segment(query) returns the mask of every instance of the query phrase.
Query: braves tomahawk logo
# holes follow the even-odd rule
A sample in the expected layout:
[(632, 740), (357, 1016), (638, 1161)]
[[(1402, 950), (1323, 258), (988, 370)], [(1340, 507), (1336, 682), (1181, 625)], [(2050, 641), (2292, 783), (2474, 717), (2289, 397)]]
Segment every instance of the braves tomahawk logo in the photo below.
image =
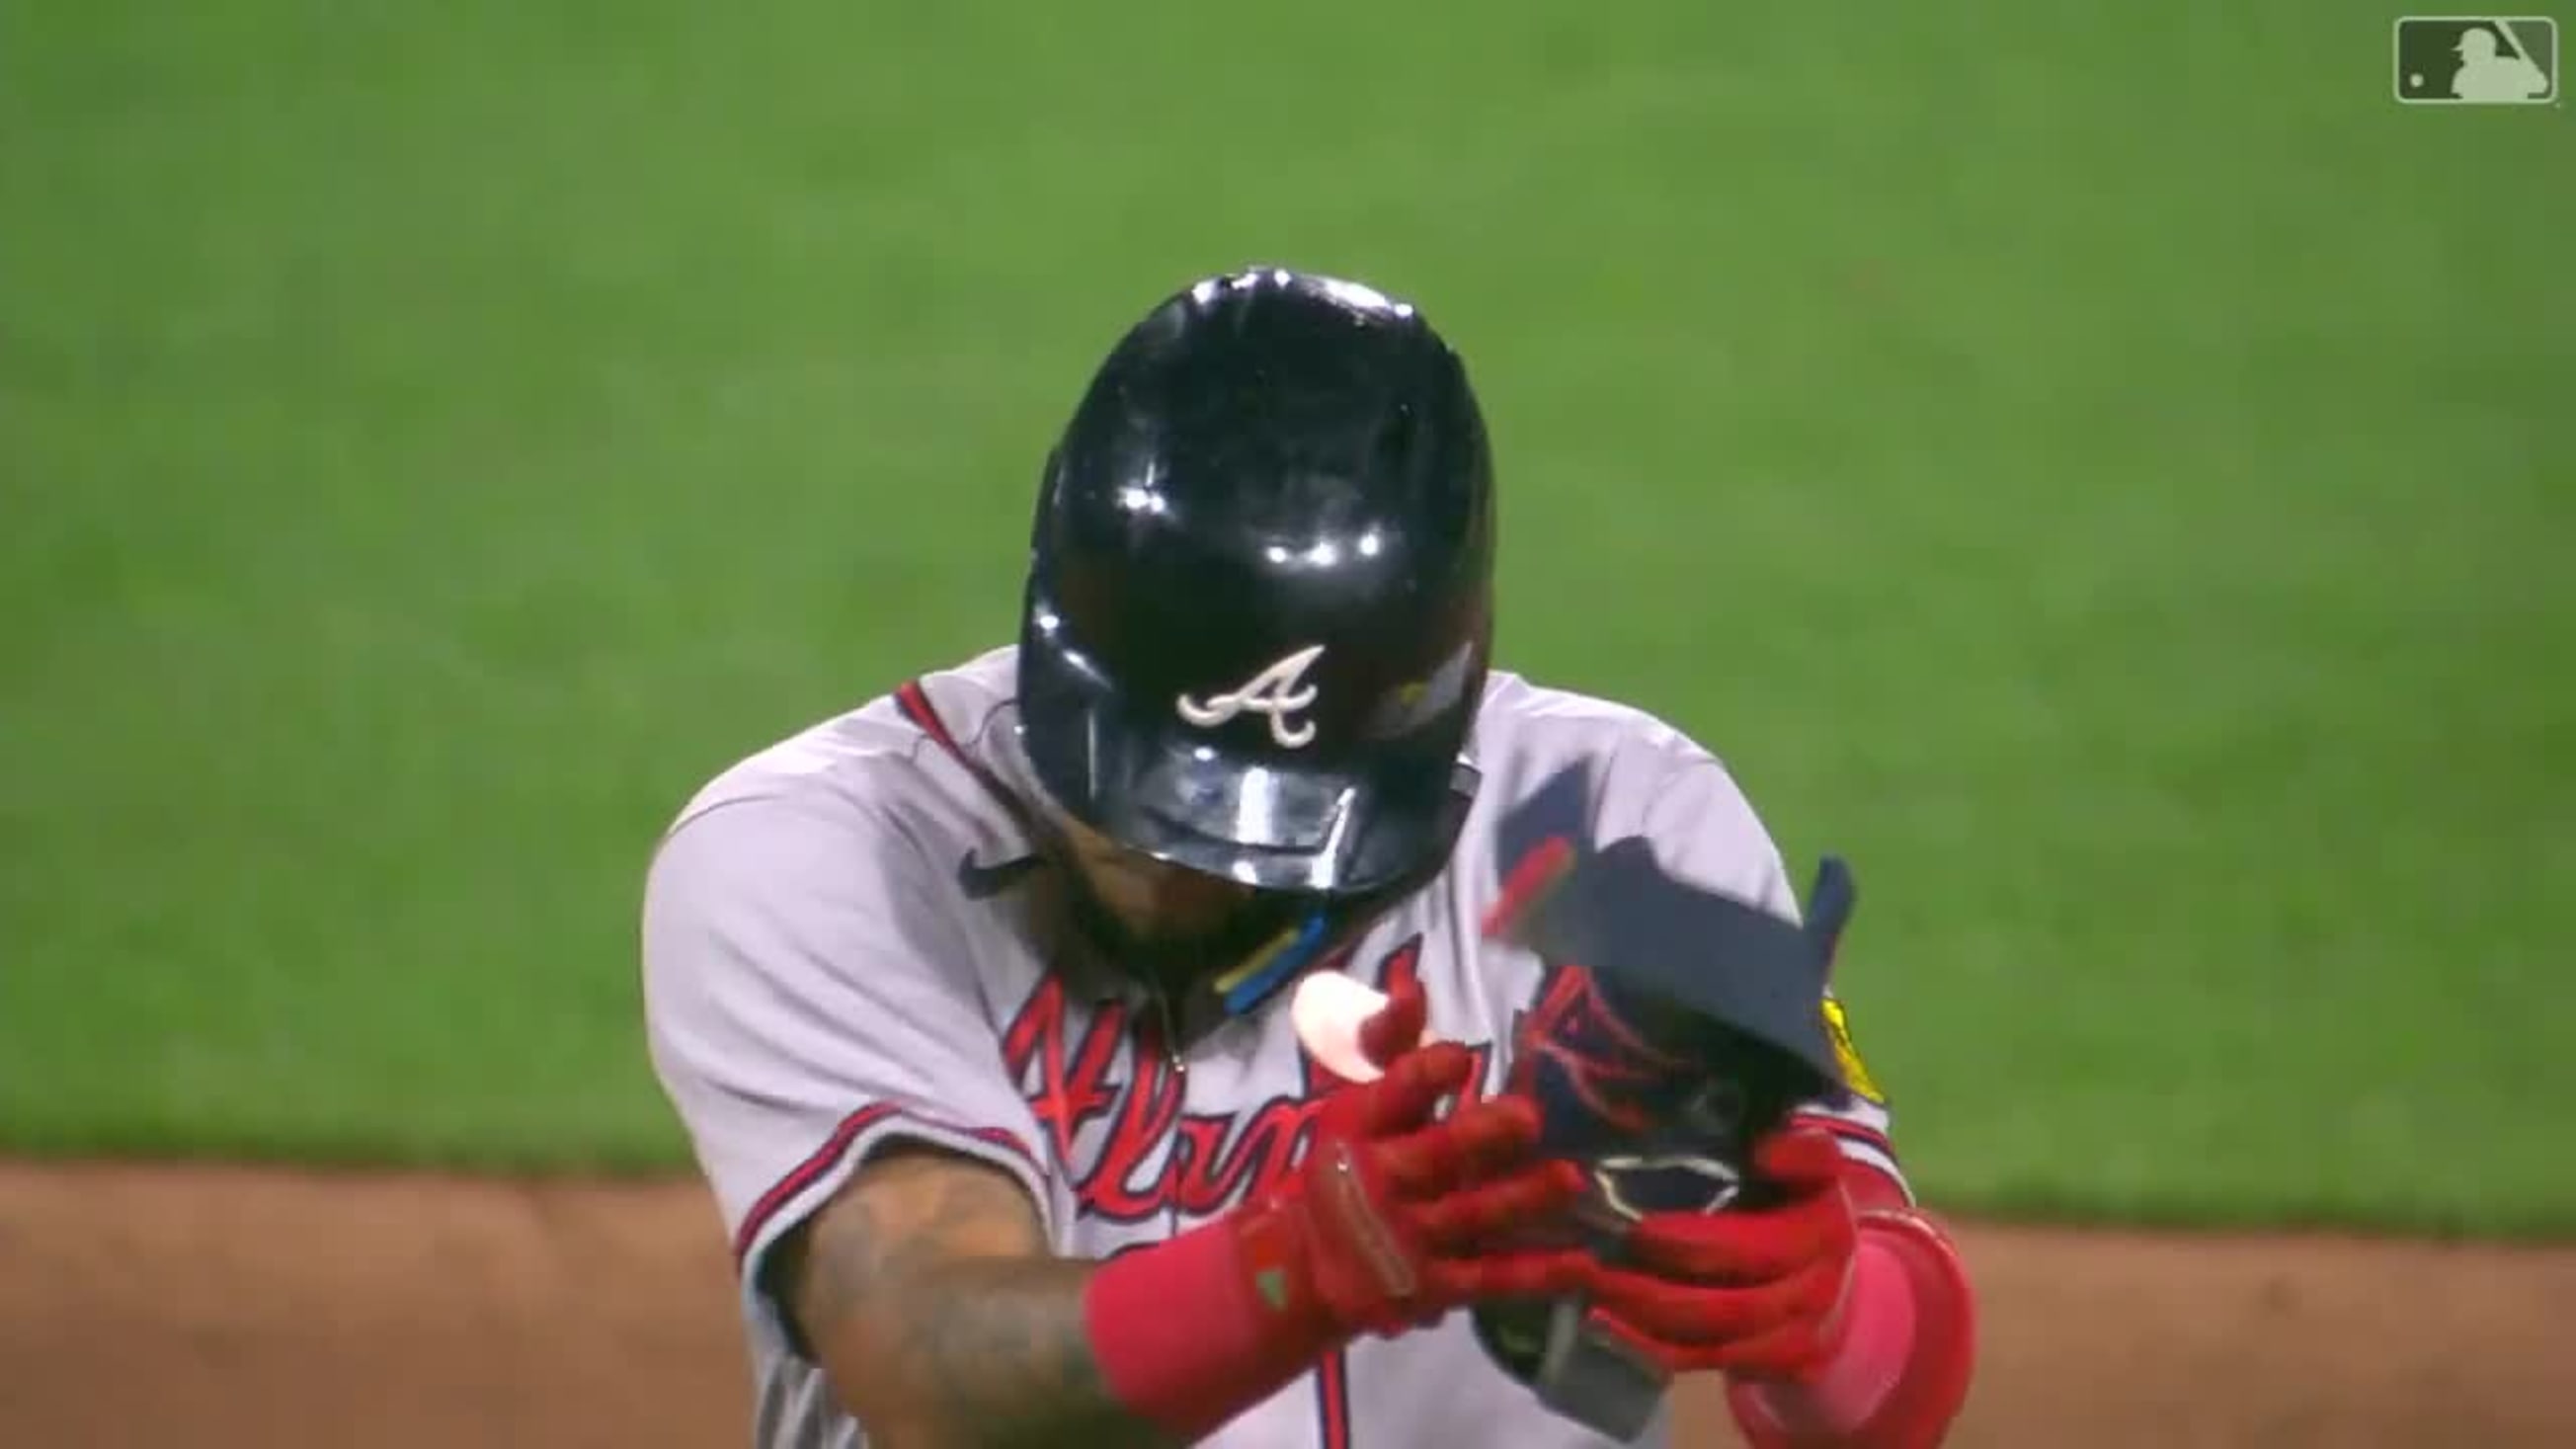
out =
[(1314, 645), (1296, 651), (1270, 664), (1239, 687), (1200, 700), (1184, 693), (1175, 700), (1178, 714), (1190, 724), (1204, 728), (1218, 726), (1246, 713), (1266, 716), (1273, 739), (1284, 748), (1298, 749), (1313, 741), (1316, 731), (1313, 721), (1291, 718), (1311, 708), (1319, 696), (1318, 686), (1304, 680), (1305, 673), (1324, 652), (1324, 645)]
[(1739, 1197), (1744, 1181), (1728, 1154), (1739, 1147), (1743, 1093), (1732, 1082), (1708, 1079), (1700, 1064), (1654, 1046), (1606, 1000), (1591, 971), (1572, 965), (1557, 968), (1543, 985), (1537, 1005), (1516, 1026), (1511, 1086), (1539, 1103), (1544, 1121), (1542, 1146), (1588, 1160), (1596, 1199), (1611, 1212), (1632, 1222), (1652, 1211), (1720, 1211)]

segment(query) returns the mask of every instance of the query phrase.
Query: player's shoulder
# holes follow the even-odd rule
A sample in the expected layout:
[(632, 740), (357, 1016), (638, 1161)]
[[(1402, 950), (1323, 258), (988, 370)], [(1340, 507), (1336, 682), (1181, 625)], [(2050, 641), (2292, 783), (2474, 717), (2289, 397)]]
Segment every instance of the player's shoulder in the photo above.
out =
[(906, 682), (847, 711), (805, 725), (722, 768), (692, 793), (651, 845), (640, 906), (649, 1009), (659, 1020), (735, 1011), (737, 988), (744, 977), (840, 982), (834, 989), (899, 992), (927, 980), (951, 981), (1015, 957), (989, 950), (994, 933), (1010, 930), (1003, 913), (967, 909), (970, 863), (1004, 864), (1023, 855), (1014, 825), (996, 823), (1003, 810), (947, 746), (955, 737), (925, 701), (934, 688), (968, 728), (984, 727), (970, 707), (1009, 671), (987, 656)]
[(1489, 686), (1472, 749), (1479, 776), (1478, 798), (1461, 845), (1468, 870), (1500, 871), (1504, 863), (1483, 861), (1479, 853), (1509, 849), (1507, 823), (1523, 806), (1543, 803), (1568, 770), (1580, 766), (1585, 776), (1585, 825), (1603, 841), (1642, 836), (1668, 868), (1713, 890), (1795, 912), (1784, 882), (1779, 852), (1748, 793), (1720, 755), (1677, 724), (1640, 705), (1532, 682), (1517, 675), (1498, 675)]
[(1498, 669), (1490, 673), (1471, 748), (1480, 770), (1487, 776), (1544, 778), (1571, 764), (1584, 763), (1601, 772), (1655, 771), (1704, 766), (1725, 769), (1717, 754), (1683, 728), (1645, 707), (1600, 695), (1542, 683), (1517, 673)]
[(986, 781), (961, 763), (958, 755), (986, 747), (1000, 717), (1013, 700), (1012, 650), (1004, 648), (913, 677), (845, 711), (806, 723), (725, 765), (692, 792), (666, 825), (661, 844), (720, 820), (726, 830), (758, 828), (757, 822), (789, 823), (861, 836), (893, 835), (925, 849), (960, 848), (978, 843), (1009, 825), (1008, 809)]

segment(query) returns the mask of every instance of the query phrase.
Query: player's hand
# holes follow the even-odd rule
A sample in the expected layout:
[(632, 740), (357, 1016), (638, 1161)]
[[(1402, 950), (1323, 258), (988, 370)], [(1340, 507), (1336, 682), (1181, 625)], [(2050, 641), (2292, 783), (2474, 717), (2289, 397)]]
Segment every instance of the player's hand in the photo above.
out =
[(1820, 1367), (1840, 1344), (1842, 1308), (1858, 1236), (1855, 1212), (1843, 1183), (1843, 1156), (1828, 1133), (1794, 1127), (1764, 1140), (1755, 1154), (1756, 1168), (1775, 1198), (1761, 1209), (1647, 1215), (1630, 1229), (1623, 1265), (1595, 1267), (1585, 1285), (1595, 1318), (1671, 1374), (1717, 1370), (1750, 1378), (1797, 1379)]
[(1454, 1043), (1423, 1043), (1425, 1008), (1418, 990), (1399, 990), (1361, 1030), (1362, 1050), (1384, 1073), (1371, 1082), (1338, 1082), (1324, 1101), (1310, 1147), (1296, 1170), (1244, 1213), (1242, 1242), (1257, 1282), (1265, 1268), (1277, 1268), (1286, 1294), (1338, 1334), (1395, 1333), (1486, 1298), (1544, 1295), (1575, 1290), (1591, 1269), (1588, 1255), (1569, 1247), (1503, 1247), (1520, 1228), (1565, 1212), (1584, 1188), (1573, 1164), (1534, 1157), (1540, 1127), (1534, 1105), (1514, 1097), (1466, 1103), (1443, 1118), (1440, 1108), (1467, 1088), (1475, 1065), (1469, 1051)]

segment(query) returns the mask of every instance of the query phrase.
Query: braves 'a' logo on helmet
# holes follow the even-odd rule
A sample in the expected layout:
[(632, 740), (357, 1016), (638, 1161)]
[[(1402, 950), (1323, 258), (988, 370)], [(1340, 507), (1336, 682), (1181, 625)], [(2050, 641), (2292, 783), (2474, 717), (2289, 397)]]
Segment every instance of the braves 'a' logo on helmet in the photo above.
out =
[(1318, 687), (1304, 680), (1305, 673), (1324, 652), (1321, 644), (1296, 650), (1267, 666), (1242, 685), (1200, 700), (1183, 693), (1175, 703), (1180, 717), (1196, 727), (1216, 727), (1247, 713), (1267, 716), (1272, 737), (1282, 748), (1299, 749), (1311, 742), (1317, 732), (1313, 721), (1291, 718), (1313, 707), (1319, 695)]

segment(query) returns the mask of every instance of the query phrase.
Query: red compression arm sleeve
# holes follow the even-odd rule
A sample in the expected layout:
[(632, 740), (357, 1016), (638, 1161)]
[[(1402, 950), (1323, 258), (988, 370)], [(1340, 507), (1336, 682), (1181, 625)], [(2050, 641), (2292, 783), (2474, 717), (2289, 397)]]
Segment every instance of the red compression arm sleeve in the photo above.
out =
[[(1255, 1208), (1109, 1260), (1094, 1273), (1085, 1292), (1086, 1327), (1096, 1361), (1113, 1396), (1131, 1412), (1186, 1442), (1195, 1442), (1290, 1382), (1336, 1345), (1338, 1336), (1314, 1303), (1302, 1300), (1302, 1275), (1288, 1259), (1298, 1248), (1280, 1217)], [(1277, 1302), (1264, 1297), (1275, 1284)]]
[(1792, 1383), (1743, 1380), (1729, 1385), (1729, 1403), (1740, 1428), (1753, 1449), (1933, 1449), (1942, 1442), (1966, 1395), (1975, 1353), (1974, 1295), (1963, 1261), (1945, 1233), (1876, 1170), (1854, 1163), (1847, 1175), (1859, 1215), (1860, 1235), (1845, 1310), (1850, 1320), (1843, 1344), (1832, 1361), (1808, 1380)]

